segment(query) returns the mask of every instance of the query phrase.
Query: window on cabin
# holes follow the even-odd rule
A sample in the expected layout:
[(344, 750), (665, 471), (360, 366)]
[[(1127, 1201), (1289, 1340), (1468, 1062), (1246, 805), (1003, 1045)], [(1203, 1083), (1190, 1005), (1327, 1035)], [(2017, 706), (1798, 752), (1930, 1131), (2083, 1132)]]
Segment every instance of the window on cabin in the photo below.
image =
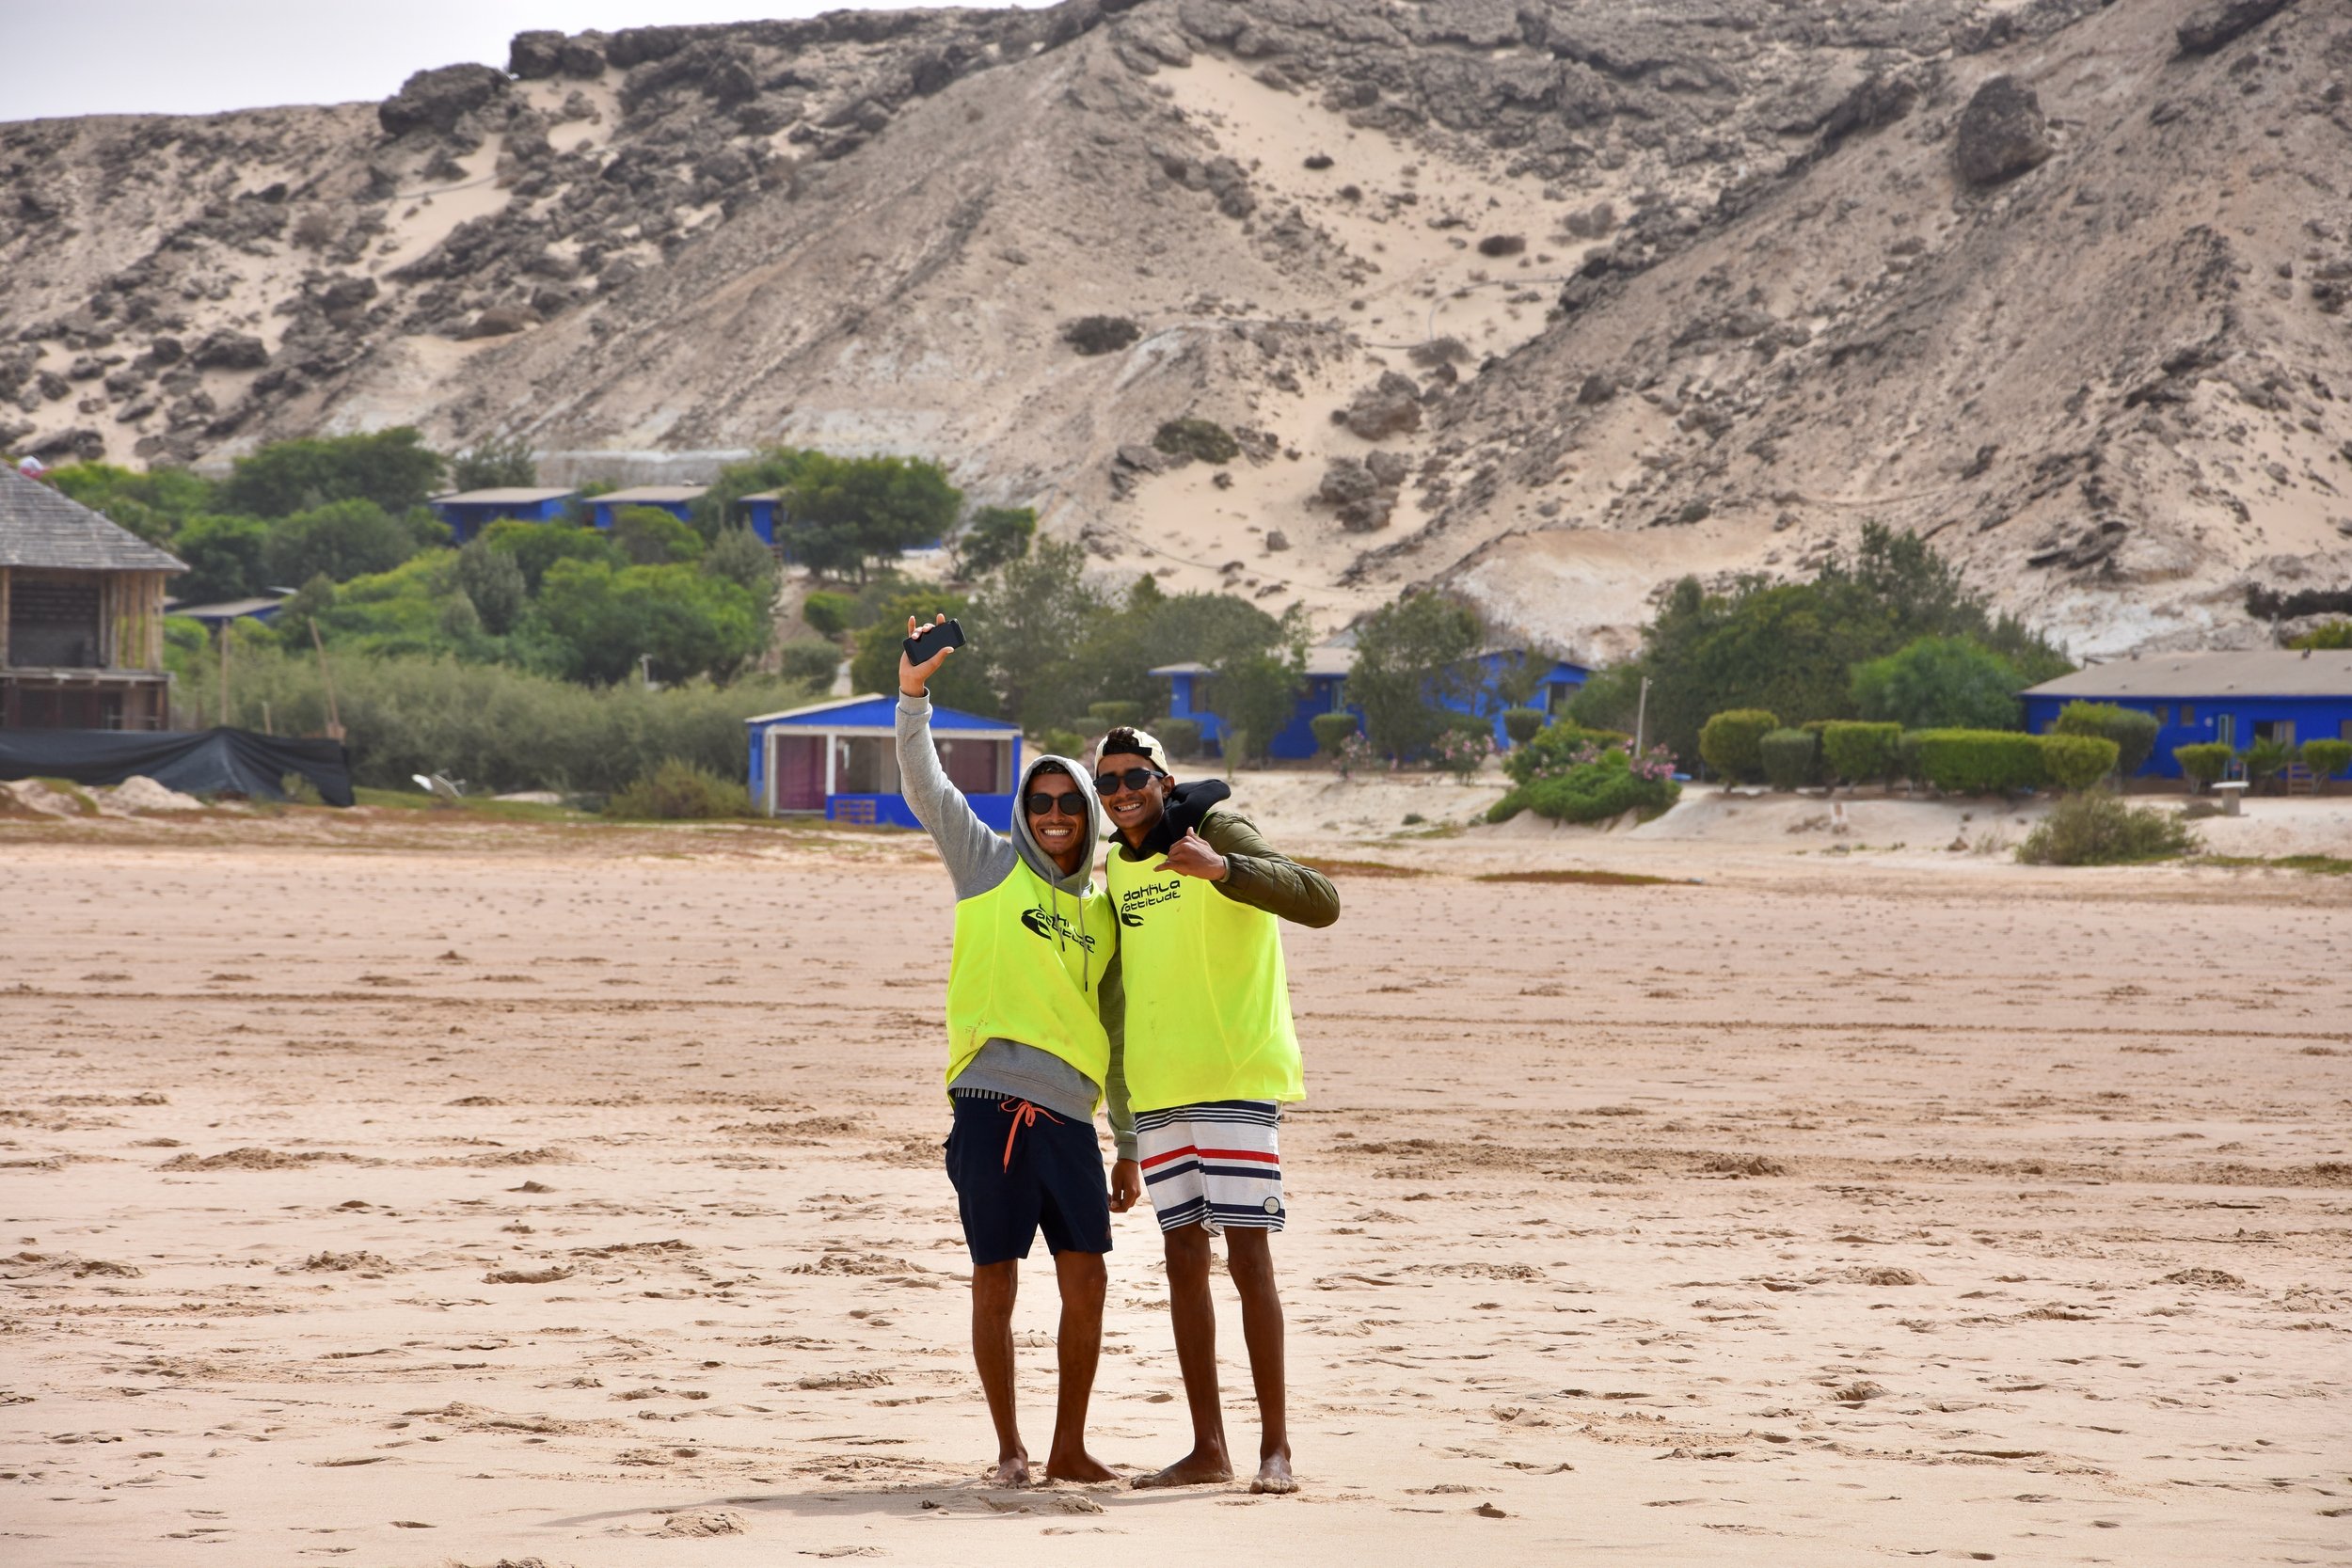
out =
[(835, 736), (834, 794), (878, 794), (896, 793), (898, 785), (894, 742), (880, 736)]
[(2272, 721), (2257, 721), (2253, 726), (2253, 738), (2256, 743), (2274, 742), (2291, 748), (2296, 743), (2295, 725), (2292, 721), (2276, 720)]
[(967, 797), (977, 795), (1002, 795), (1011, 793), (1009, 775), (1010, 742), (999, 739), (945, 736), (934, 734), (934, 742), (949, 782)]
[(2159, 704), (2153, 707), (2153, 716), (2160, 727), (2169, 727), (2171, 723), (2171, 705), (2168, 704)]
[(2180, 723), (2185, 726), (2191, 725), (2196, 722), (2196, 709), (2193, 704), (2182, 704), (2180, 709)]

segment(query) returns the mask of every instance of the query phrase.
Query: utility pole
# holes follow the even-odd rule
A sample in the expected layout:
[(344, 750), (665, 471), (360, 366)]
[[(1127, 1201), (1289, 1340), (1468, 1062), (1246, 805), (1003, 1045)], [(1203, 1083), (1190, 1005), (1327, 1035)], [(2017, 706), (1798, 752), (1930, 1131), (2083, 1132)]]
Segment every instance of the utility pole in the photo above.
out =
[(1640, 690), (1637, 705), (1637, 727), (1635, 738), (1634, 756), (1638, 759), (1645, 751), (1646, 700), (1651, 682), (1645, 674), (1641, 679)]
[(327, 713), (326, 734), (330, 738), (340, 741), (345, 738), (345, 732), (340, 722), (334, 689), (321, 635), (313, 616), (308, 622), (319, 660)]

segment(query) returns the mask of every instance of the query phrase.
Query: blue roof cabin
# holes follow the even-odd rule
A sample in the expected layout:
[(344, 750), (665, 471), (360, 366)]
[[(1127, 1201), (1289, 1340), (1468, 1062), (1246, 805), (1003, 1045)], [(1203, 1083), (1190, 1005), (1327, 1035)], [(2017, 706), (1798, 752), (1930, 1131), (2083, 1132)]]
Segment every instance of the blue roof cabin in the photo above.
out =
[(773, 548), (777, 545), (776, 529), (781, 498), (779, 492), (768, 491), (740, 497), (743, 521), (763, 543)]
[(560, 519), (579, 492), (575, 489), (545, 487), (497, 487), (433, 497), (428, 503), (437, 518), (451, 529), (454, 544), (464, 545), (493, 522), (503, 518), (542, 523)]
[(691, 505), (708, 487), (705, 483), (678, 485), (644, 485), (611, 492), (588, 499), (589, 519), (598, 530), (612, 530), (618, 510), (627, 507), (648, 507), (666, 512), (680, 521), (689, 521)]
[[(1329, 642), (1308, 652), (1300, 693), (1291, 718), (1267, 747), (1271, 757), (1296, 760), (1313, 756), (1319, 749), (1311, 725), (1313, 718), (1332, 712), (1352, 711), (1361, 721), (1361, 710), (1344, 700), (1344, 684), (1357, 657), (1353, 646)], [(1200, 724), (1203, 748), (1222, 756), (1227, 725), (1207, 705), (1211, 668), (1197, 661), (1159, 667), (1148, 673), (1170, 681), (1169, 716), (1194, 719)], [(1496, 679), (1518, 655), (1517, 650), (1496, 649), (1478, 655), (1479, 680), (1468, 699), (1450, 696), (1440, 700), (1449, 709), (1492, 719), (1497, 746), (1508, 744), (1501, 717), (1507, 705), (1493, 693)], [(1533, 702), (1547, 712), (1558, 712), (1590, 675), (1585, 666), (1552, 660)]]
[[(896, 698), (866, 694), (749, 719), (749, 793), (766, 816), (820, 812), (828, 821), (920, 828), (900, 792), (896, 750)], [(1022, 745), (1018, 726), (935, 705), (931, 719), (933, 739), (949, 780), (961, 791), (981, 820), (999, 832), (1009, 832)]]
[(2153, 714), (2160, 725), (2155, 749), (2141, 773), (2178, 778), (2182, 771), (2171, 753), (2177, 746), (2217, 741), (2241, 750), (2265, 738), (2294, 745), (2315, 739), (2352, 739), (2352, 650), (2265, 650), (2149, 656), (2095, 665), (2028, 689), (2022, 694), (2027, 728), (2044, 734), (2069, 702), (2107, 703)]

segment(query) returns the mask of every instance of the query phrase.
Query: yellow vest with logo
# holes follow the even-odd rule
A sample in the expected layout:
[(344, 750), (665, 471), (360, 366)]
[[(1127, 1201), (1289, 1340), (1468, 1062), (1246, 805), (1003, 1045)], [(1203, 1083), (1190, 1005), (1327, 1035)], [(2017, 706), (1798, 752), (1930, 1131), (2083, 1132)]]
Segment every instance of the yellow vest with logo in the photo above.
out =
[(1106, 883), (1117, 911), (1125, 1004), (1124, 1072), (1132, 1107), (1136, 1112), (1223, 1100), (1303, 1101), (1302, 1063), (1291, 1012), (1278, 917), (1232, 899), (1206, 879), (1156, 871), (1159, 854), (1130, 862), (1116, 845), (1108, 857)]
[(951, 1084), (990, 1038), (1001, 1037), (1041, 1050), (1070, 1064), (1100, 1087), (1108, 1074), (1109, 1047), (1100, 1012), (1100, 982), (1115, 949), (1116, 928), (1108, 898), (1099, 891), (1077, 896), (1053, 889), (1022, 860), (995, 889), (957, 903), (947, 1001), (948, 1061), (946, 1079)]

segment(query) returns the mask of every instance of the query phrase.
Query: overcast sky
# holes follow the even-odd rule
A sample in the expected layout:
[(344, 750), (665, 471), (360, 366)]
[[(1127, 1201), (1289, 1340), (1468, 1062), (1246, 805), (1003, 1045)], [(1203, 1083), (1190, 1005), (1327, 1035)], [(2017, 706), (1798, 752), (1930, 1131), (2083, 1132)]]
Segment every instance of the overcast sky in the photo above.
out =
[[(828, 9), (906, 9), (898, 0), (846, 5), (843, 0), (0, 0), (0, 121), (103, 113), (202, 113), (258, 106), (382, 99), (416, 70), (469, 60), (504, 66), (510, 36), (529, 28), (582, 29), (814, 15)], [(984, 0), (1033, 8), (1044, 0)]]

